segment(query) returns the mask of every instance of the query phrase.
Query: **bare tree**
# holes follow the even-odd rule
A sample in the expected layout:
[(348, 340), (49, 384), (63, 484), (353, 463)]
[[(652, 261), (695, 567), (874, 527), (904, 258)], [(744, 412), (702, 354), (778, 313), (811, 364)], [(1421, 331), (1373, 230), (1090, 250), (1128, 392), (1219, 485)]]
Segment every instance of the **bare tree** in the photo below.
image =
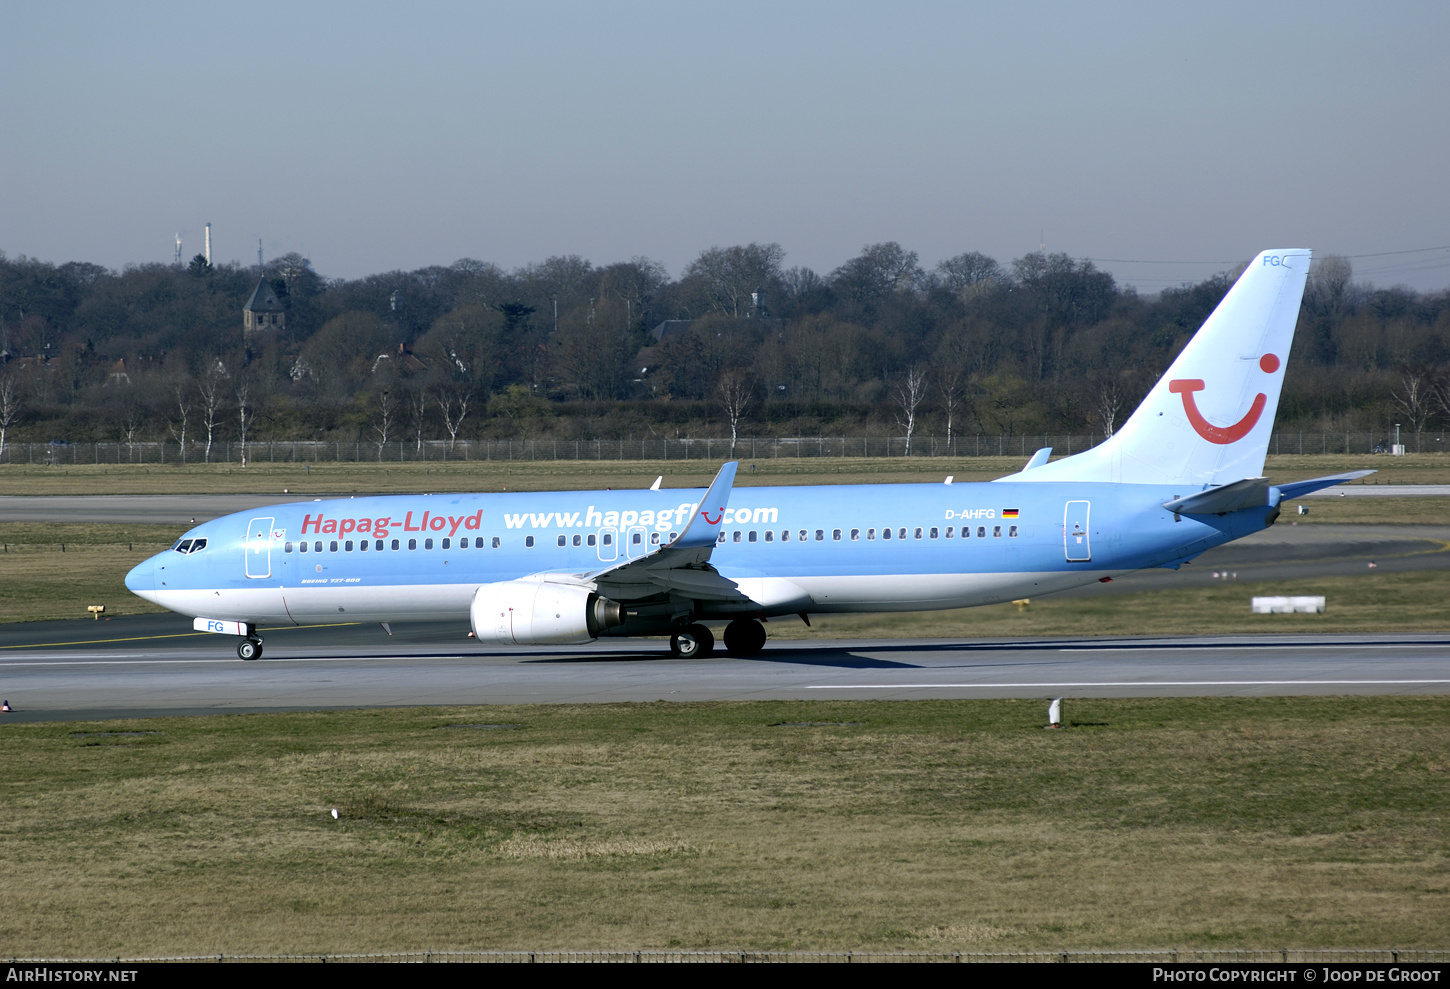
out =
[(927, 378), (925, 368), (920, 365), (915, 365), (907, 371), (906, 375), (898, 382), (893, 396), (898, 409), (896, 415), (896, 422), (905, 432), (906, 443), (905, 454), (910, 456), (912, 436), (916, 422), (917, 410), (924, 398), (927, 390)]
[(778, 275), (786, 251), (777, 243), (764, 244), (752, 243), (748, 245), (725, 248), (713, 247), (702, 252), (683, 272), (684, 277), (701, 278), (709, 288), (711, 296), (711, 309), (738, 318), (749, 305), (751, 293), (758, 291), (768, 280)]
[(1124, 402), (1124, 395), (1117, 379), (1112, 376), (1104, 376), (1100, 381), (1093, 397), (1093, 413), (1102, 425), (1105, 440), (1114, 434), (1118, 418), (1121, 414)]
[(205, 462), (209, 463), (215, 432), (219, 422), (220, 414), (225, 402), (225, 394), (222, 388), (222, 380), (225, 376), (225, 370), (218, 360), (203, 376), (197, 386), (201, 404), (200, 408), (202, 423), (206, 431)]
[(249, 401), (249, 385), (244, 381), (239, 384), (236, 393), (236, 397), (239, 409), (241, 454), (241, 464), (244, 469), (247, 461), (247, 436)]
[(378, 458), (381, 463), (384, 449), (388, 441), (388, 436), (397, 417), (398, 408), (396, 399), (385, 389), (378, 395), (373, 427), (379, 436), (378, 447)]
[(141, 408), (133, 402), (128, 401), (124, 408), (120, 425), (120, 431), (123, 442), (127, 444), (127, 452), (128, 462), (134, 462), (136, 436), (144, 424), (146, 418)]
[(192, 405), (192, 394), (190, 384), (186, 379), (174, 381), (172, 388), (172, 401), (178, 413), (178, 421), (167, 420), (167, 426), (172, 435), (178, 439), (182, 464), (186, 462), (186, 440), (189, 417)]
[(427, 409), (429, 404), (429, 396), (426, 388), (420, 388), (417, 392), (410, 395), (409, 402), (409, 410), (412, 416), (416, 442), (415, 448), (416, 452), (421, 453), (422, 434), (425, 426)]
[(10, 374), (0, 375), (0, 462), (3, 462), (6, 438), (7, 432), (19, 417), (21, 403), (14, 376)]
[(452, 453), (456, 444), (457, 434), (466, 416), (473, 397), (471, 389), (464, 385), (456, 385), (442, 391), (436, 400), (441, 412), (445, 429), (450, 437), (448, 451)]
[(1407, 370), (1402, 377), (1402, 385), (1400, 389), (1392, 392), (1392, 403), (1395, 410), (1411, 427), (1417, 436), (1416, 451), (1420, 450), (1420, 436), (1435, 413), (1436, 405), (1433, 387), (1423, 373)]
[(752, 374), (745, 368), (731, 368), (721, 374), (717, 387), (717, 395), (730, 424), (731, 432), (731, 442), (730, 455), (734, 457), (738, 436), (738, 426), (748, 409), (753, 393), (754, 383)]
[(941, 394), (941, 404), (945, 417), (947, 451), (952, 451), (955, 419), (962, 417), (968, 406), (966, 390), (966, 371), (960, 366), (948, 366), (938, 372), (938, 387)]

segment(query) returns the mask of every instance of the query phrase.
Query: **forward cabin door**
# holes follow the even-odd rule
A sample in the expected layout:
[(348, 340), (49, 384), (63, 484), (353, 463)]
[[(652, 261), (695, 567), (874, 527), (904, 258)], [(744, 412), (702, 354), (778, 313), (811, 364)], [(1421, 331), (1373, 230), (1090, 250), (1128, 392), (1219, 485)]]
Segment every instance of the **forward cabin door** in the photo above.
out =
[(248, 578), (258, 579), (271, 578), (271, 566), (272, 530), (276, 517), (253, 518), (249, 523), (245, 543), (245, 573)]
[(1068, 562), (1089, 562), (1091, 557), (1089, 526), (1090, 502), (1085, 500), (1073, 500), (1066, 503), (1064, 518), (1064, 537), (1065, 557)]

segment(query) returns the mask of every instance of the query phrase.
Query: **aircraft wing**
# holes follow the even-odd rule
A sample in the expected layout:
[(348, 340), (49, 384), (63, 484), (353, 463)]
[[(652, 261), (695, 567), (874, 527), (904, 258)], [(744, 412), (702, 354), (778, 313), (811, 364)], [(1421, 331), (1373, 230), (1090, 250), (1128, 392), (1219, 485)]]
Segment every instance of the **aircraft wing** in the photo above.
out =
[(630, 600), (674, 590), (689, 597), (719, 600), (748, 600), (735, 583), (720, 575), (708, 562), (716, 545), (739, 463), (732, 461), (724, 464), (677, 539), (644, 556), (624, 561), (609, 567), (577, 576), (597, 585), (601, 594), (616, 600)]

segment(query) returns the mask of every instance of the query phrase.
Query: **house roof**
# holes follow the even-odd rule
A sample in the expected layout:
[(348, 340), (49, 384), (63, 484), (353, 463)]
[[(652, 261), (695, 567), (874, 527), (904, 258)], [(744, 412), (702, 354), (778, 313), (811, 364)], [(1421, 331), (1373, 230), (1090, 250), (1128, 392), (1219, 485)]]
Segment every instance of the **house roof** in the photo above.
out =
[(259, 281), (245, 306), (243, 311), (260, 312), (285, 312), (284, 306), (264, 276)]

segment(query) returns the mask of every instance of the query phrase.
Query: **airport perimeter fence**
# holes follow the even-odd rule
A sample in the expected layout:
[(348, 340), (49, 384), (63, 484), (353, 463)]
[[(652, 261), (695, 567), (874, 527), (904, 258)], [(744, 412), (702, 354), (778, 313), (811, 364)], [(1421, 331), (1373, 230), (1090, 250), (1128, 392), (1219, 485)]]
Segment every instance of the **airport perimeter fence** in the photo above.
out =
[[(732, 457), (730, 438), (651, 438), (639, 439), (505, 439), (400, 441), (396, 442), (271, 440), (214, 442), (208, 452), (204, 443), (188, 442), (184, 449), (175, 441), (7, 443), (0, 462), (48, 465), (246, 463), (541, 461), (721, 461)], [(913, 436), (909, 452), (904, 437), (739, 437), (733, 446), (733, 457), (748, 460), (870, 457), (963, 458), (994, 456), (1028, 457), (1036, 450), (1050, 446), (1058, 456), (1079, 453), (1103, 441), (1101, 434), (967, 434), (950, 438), (927, 435)], [(1395, 441), (1393, 432), (1275, 432), (1268, 448), (1271, 454), (1389, 454)], [(1408, 453), (1446, 452), (1445, 432), (1420, 434), (1402, 433), (1400, 440)]]
[(658, 950), (620, 951), (432, 951), (326, 954), (255, 955), (201, 955), (122, 958), (32, 959), (12, 958), (10, 964), (220, 963), (606, 963), (1105, 963), (1196, 964), (1429, 964), (1450, 962), (1450, 949), (1161, 949), (1157, 950), (994, 952), (789, 951), (680, 951)]

